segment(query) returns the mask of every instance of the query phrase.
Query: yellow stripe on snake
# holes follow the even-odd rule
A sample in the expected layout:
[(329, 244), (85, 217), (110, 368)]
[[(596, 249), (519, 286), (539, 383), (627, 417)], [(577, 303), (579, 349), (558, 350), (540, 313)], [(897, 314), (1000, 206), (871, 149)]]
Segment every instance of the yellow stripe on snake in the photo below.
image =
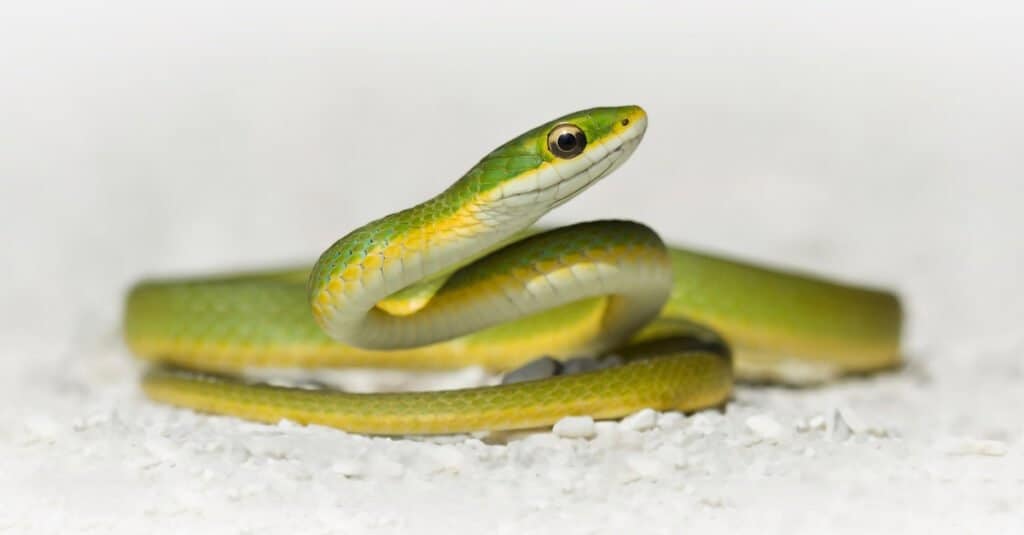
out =
[[(426, 202), (366, 224), (333, 243), (311, 269), (231, 275), (218, 278), (141, 282), (130, 291), (125, 312), (125, 340), (136, 355), (155, 362), (142, 381), (145, 392), (153, 399), (198, 410), (269, 422), (287, 419), (369, 434), (423, 434), (532, 428), (549, 425), (570, 414), (614, 419), (644, 408), (690, 411), (722, 404), (729, 398), (735, 378), (803, 382), (894, 367), (900, 363), (901, 309), (895, 296), (666, 246), (654, 231), (635, 222), (599, 220), (546, 231), (529, 230), (540, 217), (609, 174), (630, 156), (646, 132), (647, 116), (639, 106), (593, 108), (567, 115), (528, 131), (489, 153), (448, 189)], [(562, 359), (614, 355), (593, 370), (484, 387), (430, 392), (361, 393), (281, 387), (244, 381), (234, 374), (251, 367), (374, 367), (440, 369), (479, 365), (501, 373), (545, 356)]]

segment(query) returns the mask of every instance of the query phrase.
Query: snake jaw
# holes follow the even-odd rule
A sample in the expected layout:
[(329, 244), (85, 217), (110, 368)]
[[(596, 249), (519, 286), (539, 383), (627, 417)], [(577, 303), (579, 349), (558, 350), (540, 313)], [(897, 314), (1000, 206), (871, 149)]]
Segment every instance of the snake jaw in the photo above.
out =
[(565, 160), (544, 161), (534, 170), (491, 190), (485, 197), (486, 207), (479, 211), (487, 217), (504, 222), (509, 219), (520, 218), (534, 222), (545, 213), (571, 199), (615, 170), (628, 160), (643, 138), (647, 125), (646, 113), (640, 107), (628, 107), (622, 116), (627, 124), (611, 131), (591, 144), (577, 157)]
[(590, 152), (583, 153), (583, 157), (588, 159), (589, 165), (573, 177), (558, 184), (555, 194), (555, 199), (552, 207), (560, 206), (603, 178), (622, 165), (632, 154), (642, 139), (646, 123), (645, 119), (643, 125), (637, 129), (630, 130), (629, 133), (638, 132), (636, 134), (625, 136), (610, 145), (607, 141), (601, 148), (607, 149), (605, 155), (594, 158)]

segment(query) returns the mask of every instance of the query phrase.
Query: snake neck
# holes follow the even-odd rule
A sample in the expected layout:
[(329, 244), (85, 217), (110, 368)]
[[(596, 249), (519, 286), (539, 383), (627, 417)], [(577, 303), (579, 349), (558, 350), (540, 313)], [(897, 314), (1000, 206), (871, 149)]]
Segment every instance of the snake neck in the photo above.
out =
[[(450, 190), (419, 205), (385, 217), (363, 226), (340, 239), (319, 258), (310, 280), (310, 296), (314, 317), (329, 336), (357, 347), (382, 348), (422, 345), (421, 335), (408, 324), (414, 323), (410, 317), (398, 322), (387, 321), (389, 314), (377, 308), (377, 304), (396, 292), (484, 254), (505, 240), (529, 227), (549, 208), (545, 206), (519, 206), (495, 208), (493, 199), (483, 198), (461, 203)], [(445, 329), (434, 336), (440, 340), (453, 337), (452, 329)], [(389, 323), (387, 329), (376, 324)]]

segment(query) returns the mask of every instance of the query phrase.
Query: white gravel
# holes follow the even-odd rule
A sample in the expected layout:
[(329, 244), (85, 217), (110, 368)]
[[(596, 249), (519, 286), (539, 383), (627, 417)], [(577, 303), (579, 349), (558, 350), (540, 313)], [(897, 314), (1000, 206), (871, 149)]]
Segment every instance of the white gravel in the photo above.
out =
[(759, 438), (771, 441), (778, 441), (783, 438), (786, 432), (782, 425), (771, 416), (766, 414), (757, 414), (746, 419), (745, 422), (747, 427)]
[[(24, 3), (0, 16), (0, 243), (4, 249), (0, 284), (0, 533), (679, 533), (1024, 533), (1024, 328), (1023, 242), (1024, 82), (1022, 12), (1015, 4), (929, 3), (929, 10), (859, 2), (818, 4), (790, 1), (766, 4), (685, 4), (670, 13), (617, 1), (606, 6), (548, 2), (507, 7), (405, 8), (354, 12), (330, 3), (285, 8), (249, 3), (220, 8), (189, 2), (156, 6)], [(284, 422), (272, 426), (200, 415), (147, 402), (137, 387), (138, 369), (119, 340), (120, 299), (137, 277), (308, 261), (346, 229), (436, 193), (476, 157), (516, 132), (564, 111), (600, 103), (642, 103), (652, 115), (648, 138), (628, 166), (553, 216), (560, 223), (604, 216), (643, 220), (674, 241), (898, 289), (907, 305), (907, 367), (894, 373), (840, 381), (820, 388), (741, 387), (724, 410), (691, 414), (640, 412), (618, 423), (566, 418), (551, 432), (407, 439), (373, 438)], [(344, 383), (358, 390), (479, 384), (492, 380), (478, 369), (449, 374), (348, 374)]]
[(595, 423), (593, 419), (589, 416), (568, 416), (558, 421), (552, 427), (552, 431), (556, 436), (566, 438), (591, 438), (596, 434)]

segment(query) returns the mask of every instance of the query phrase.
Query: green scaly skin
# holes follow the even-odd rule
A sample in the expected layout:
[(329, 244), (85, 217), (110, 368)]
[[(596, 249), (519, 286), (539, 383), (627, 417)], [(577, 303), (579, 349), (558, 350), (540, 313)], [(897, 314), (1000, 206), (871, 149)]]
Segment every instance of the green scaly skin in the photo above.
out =
[[(534, 219), (575, 195), (622, 163), (643, 134), (647, 116), (637, 107), (587, 109), (539, 126), (491, 152), (446, 191), (427, 202), (360, 227), (329, 248), (313, 268), (204, 279), (143, 282), (130, 291), (125, 314), (125, 337), (138, 357), (179, 367), (154, 366), (143, 383), (152, 398), (201, 410), (272, 422), (284, 418), (373, 434), (440, 433), (538, 427), (575, 413), (612, 419), (643, 408), (693, 410), (722, 403), (730, 393), (734, 370), (741, 378), (805, 383), (899, 365), (900, 307), (895, 296), (681, 249), (666, 249), (654, 233), (642, 225), (616, 221), (587, 223), (523, 238)], [(601, 371), (503, 386), (427, 393), (355, 394), (254, 385), (217, 373), (261, 366), (376, 366), (433, 369), (480, 365), (502, 372), (545, 354), (557, 357), (610, 352), (625, 356), (625, 365)], [(581, 156), (561, 159), (549, 149), (548, 133), (563, 124), (576, 125), (588, 138)], [(541, 171), (558, 168), (554, 189), (538, 189)], [(332, 339), (321, 328), (368, 345), (362, 349)], [(592, 162), (593, 178), (582, 170), (584, 160)], [(601, 151), (623, 143), (605, 159)], [(510, 203), (528, 194), (531, 202)]]

